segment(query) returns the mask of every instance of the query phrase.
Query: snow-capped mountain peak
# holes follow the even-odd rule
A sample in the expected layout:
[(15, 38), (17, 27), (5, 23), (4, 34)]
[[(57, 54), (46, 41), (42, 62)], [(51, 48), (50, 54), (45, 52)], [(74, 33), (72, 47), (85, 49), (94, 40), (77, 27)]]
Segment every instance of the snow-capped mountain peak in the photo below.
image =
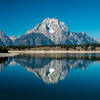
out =
[(65, 24), (64, 22), (60, 22), (58, 19), (54, 18), (47, 18), (43, 20), (42, 23), (39, 24), (31, 31), (35, 32), (44, 34), (44, 35), (50, 39), (55, 43), (57, 44), (62, 43), (63, 43), (63, 39), (61, 38), (64, 38), (66, 32), (66, 35), (69, 31), (68, 28)]
[(35, 28), (32, 29), (27, 31), (25, 35), (27, 35), (33, 33), (40, 33), (44, 35), (51, 40), (56, 44), (82, 44), (87, 43), (96, 42), (95, 40), (88, 36), (87, 36), (85, 32), (78, 33), (72, 32), (69, 31), (67, 26), (66, 26), (64, 22), (62, 22), (55, 18), (47, 18), (45, 19), (41, 22), (42, 23), (36, 25)]
[(57, 29), (64, 30), (68, 31), (68, 29), (64, 22), (57, 21), (59, 20), (55, 18), (47, 18), (45, 19), (44, 20), (41, 24), (42, 25), (44, 25), (48, 28), (46, 29), (50, 28), (48, 29), (56, 31), (59, 30)]
[(20, 37), (17, 36), (9, 36), (9, 38), (13, 41), (14, 41), (18, 38)]
[(13, 37), (14, 38), (9, 37), (11, 38), (8, 37), (0, 31), (0, 45), (9, 45), (10, 43), (10, 46), (12, 41), (13, 43), (13, 45), (37, 45), (35, 46), (39, 45), (43, 45), (58, 44), (84, 44), (91, 43), (95, 43), (99, 42), (94, 39), (90, 37), (84, 32), (77, 33), (73, 32), (70, 32), (68, 28), (65, 24), (66, 23), (62, 22), (55, 18), (47, 18), (45, 19), (41, 22), (42, 23), (36, 25), (35, 28), (33, 28), (29, 30), (22, 36), (18, 38), (17, 39)]

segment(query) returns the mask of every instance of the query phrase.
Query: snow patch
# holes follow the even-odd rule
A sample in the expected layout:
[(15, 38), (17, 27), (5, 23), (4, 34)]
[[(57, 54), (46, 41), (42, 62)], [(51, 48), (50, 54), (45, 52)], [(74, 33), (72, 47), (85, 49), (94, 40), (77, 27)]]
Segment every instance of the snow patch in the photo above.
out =
[(55, 31), (52, 29), (49, 30), (50, 33), (54, 33)]

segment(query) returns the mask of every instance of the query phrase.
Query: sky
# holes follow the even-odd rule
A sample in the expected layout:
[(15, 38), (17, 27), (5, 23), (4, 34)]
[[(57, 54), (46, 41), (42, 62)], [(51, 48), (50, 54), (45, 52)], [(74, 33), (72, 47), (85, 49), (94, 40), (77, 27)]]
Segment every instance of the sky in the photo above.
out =
[(65, 23), (67, 27), (68, 27), (71, 32), (86, 32), (87, 34), (88, 35), (93, 37), (94, 38), (100, 38), (100, 0), (0, 0), (0, 28), (6, 35), (11, 36), (19, 36), (23, 34), (28, 30), (35, 27), (38, 23), (41, 23), (44, 19), (48, 17), (51, 18), (56, 18), (60, 21), (66, 22)]

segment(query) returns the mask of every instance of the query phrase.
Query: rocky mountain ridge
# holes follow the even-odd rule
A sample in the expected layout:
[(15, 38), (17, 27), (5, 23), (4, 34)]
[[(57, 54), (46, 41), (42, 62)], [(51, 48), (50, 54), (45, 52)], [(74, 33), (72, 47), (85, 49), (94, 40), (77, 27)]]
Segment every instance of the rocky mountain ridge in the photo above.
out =
[(73, 32), (70, 32), (70, 31), (67, 26), (66, 26), (64, 22), (60, 22), (58, 19), (54, 18), (47, 18), (45, 19), (41, 22), (42, 23), (36, 25), (33, 29), (27, 31), (25, 34), (18, 38), (8, 37), (0, 31), (0, 45), (7, 45), (5, 46), (12, 45), (31, 45), (36, 46), (45, 45), (60, 44), (81, 44), (94, 43), (98, 43), (98, 41), (94, 39), (89, 36), (84, 32), (77, 33)]
[(12, 40), (7, 36), (0, 30), (0, 46), (7, 46), (12, 44)]

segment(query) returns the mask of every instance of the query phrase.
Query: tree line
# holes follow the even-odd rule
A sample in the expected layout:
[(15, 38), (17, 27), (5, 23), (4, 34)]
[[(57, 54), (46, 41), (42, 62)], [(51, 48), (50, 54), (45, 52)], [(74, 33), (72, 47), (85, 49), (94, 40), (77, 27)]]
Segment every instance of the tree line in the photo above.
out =
[(15, 49), (19, 50), (26, 49), (31, 49), (34, 48), (32, 49), (36, 48), (38, 49), (39, 48), (43, 48), (47, 47), (52, 48), (50, 47), (54, 48), (59, 47), (67, 50), (71, 49), (75, 49), (80, 48), (86, 50), (91, 49), (89, 50), (94, 50), (97, 48), (95, 47), (100, 47), (100, 43), (95, 43), (91, 44), (84, 44), (80, 45), (72, 44), (62, 44), (50, 45), (36, 46), (29, 46), (31, 45), (27, 46), (22, 46), (24, 45), (16, 46), (12, 46), (6, 47), (9, 49), (7, 50), (13, 49), (17, 50)]
[(8, 47), (4, 46), (0, 46), (0, 53), (8, 53)]

